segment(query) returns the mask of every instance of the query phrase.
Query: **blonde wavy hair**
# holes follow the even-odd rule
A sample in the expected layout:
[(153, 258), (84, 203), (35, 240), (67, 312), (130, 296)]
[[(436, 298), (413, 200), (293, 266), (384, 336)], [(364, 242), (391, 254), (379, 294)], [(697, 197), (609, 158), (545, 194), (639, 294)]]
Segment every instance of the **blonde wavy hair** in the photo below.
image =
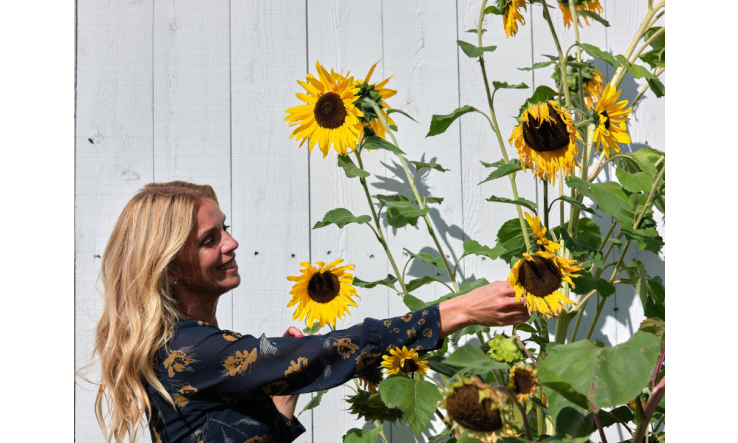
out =
[[(147, 185), (127, 203), (117, 221), (103, 254), (100, 278), (103, 287), (104, 309), (96, 330), (96, 341), (94, 353), (101, 363), (101, 379), (95, 403), (95, 414), (107, 442), (122, 443), (127, 433), (132, 443), (141, 425), (147, 425), (151, 417), (151, 405), (143, 384), (143, 379), (173, 405), (173, 401), (157, 378), (154, 366), (155, 353), (171, 338), (173, 324), (182, 320), (169, 280), (169, 272), (193, 228), (198, 201), (207, 198), (219, 203), (212, 187), (179, 181), (166, 183), (152, 183)], [(102, 411), (105, 403), (107, 414)]]

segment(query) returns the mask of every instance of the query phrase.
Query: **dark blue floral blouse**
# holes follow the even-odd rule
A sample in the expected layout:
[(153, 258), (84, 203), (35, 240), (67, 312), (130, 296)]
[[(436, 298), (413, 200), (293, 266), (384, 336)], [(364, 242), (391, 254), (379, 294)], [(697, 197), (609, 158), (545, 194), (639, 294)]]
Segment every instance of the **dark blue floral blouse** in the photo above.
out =
[(338, 330), (326, 334), (301, 337), (274, 338), (245, 336), (198, 321), (184, 321), (177, 324), (171, 341), (158, 352), (155, 362), (159, 380), (175, 402), (175, 409), (151, 386), (145, 385), (152, 405), (152, 419), (149, 425), (153, 443), (258, 443), (291, 442), (306, 430), (296, 417), (289, 419), (278, 411), (270, 396), (306, 393), (335, 387), (377, 366), (393, 347), (404, 345), (417, 350), (439, 349), (442, 343), (439, 339), (440, 315), (437, 305), (399, 317), (383, 320), (368, 318), (362, 323), (344, 330)]

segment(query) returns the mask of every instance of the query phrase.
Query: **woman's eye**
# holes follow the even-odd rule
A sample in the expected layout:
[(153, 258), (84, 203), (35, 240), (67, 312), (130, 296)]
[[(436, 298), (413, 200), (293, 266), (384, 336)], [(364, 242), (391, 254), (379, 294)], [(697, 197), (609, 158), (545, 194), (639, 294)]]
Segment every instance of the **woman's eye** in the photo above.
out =
[(214, 237), (208, 237), (203, 241), (202, 245), (204, 246), (208, 246), (212, 245), (214, 241), (213, 238)]

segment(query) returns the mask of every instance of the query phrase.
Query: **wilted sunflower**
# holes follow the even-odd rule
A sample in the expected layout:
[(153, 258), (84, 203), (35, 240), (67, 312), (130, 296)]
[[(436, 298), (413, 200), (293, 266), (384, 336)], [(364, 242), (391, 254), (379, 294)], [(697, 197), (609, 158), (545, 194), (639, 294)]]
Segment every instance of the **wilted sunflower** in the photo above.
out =
[(358, 377), (360, 383), (363, 388), (369, 392), (373, 393), (378, 392), (378, 387), (380, 383), (383, 379), (382, 369), (378, 366), (367, 372), (364, 376)]
[(572, 273), (583, 269), (575, 264), (575, 260), (569, 260), (547, 252), (539, 251), (532, 256), (526, 253), (523, 254), (524, 259), (518, 260), (512, 268), (508, 280), (508, 286), (513, 288), (516, 294), (516, 301), (520, 301), (520, 297), (524, 297), (529, 313), (540, 312), (550, 318), (559, 315), (563, 306), (562, 303), (570, 304), (573, 302), (558, 291), (563, 281), (568, 282), (573, 288), (574, 286), (570, 278), (580, 276)]
[(287, 307), (298, 304), (292, 319), (302, 320), (306, 317), (306, 322), (311, 328), (315, 321), (319, 321), (321, 327), (328, 323), (332, 323), (335, 328), (337, 318), (341, 319), (344, 313), (350, 314), (348, 306), (358, 307), (351, 297), (358, 296), (355, 289), (351, 284), (354, 278), (352, 274), (345, 271), (353, 269), (353, 264), (345, 266), (337, 267), (344, 260), (338, 259), (327, 265), (321, 261), (315, 262), (320, 268), (315, 268), (308, 262), (302, 262), (301, 276), (289, 276), (287, 280), (296, 282), (291, 291), (292, 298)]
[(349, 412), (357, 415), (359, 419), (363, 418), (366, 422), (371, 422), (378, 420), (383, 423), (387, 421), (394, 423), (398, 420), (403, 421), (403, 413), (400, 409), (394, 408), (390, 408), (382, 401), (379, 392), (374, 393), (359, 389), (356, 395), (347, 397), (346, 400), (350, 405)]
[[(575, 0), (575, 9), (579, 11), (586, 10), (593, 12), (599, 15), (602, 12), (602, 8), (598, 0)], [(564, 23), (566, 27), (570, 27), (572, 22), (573, 22), (569, 5), (569, 0), (559, 0), (559, 7), (562, 11)], [(589, 25), (588, 17), (584, 16), (585, 22)], [(581, 22), (579, 20), (577, 25), (581, 26)], [(579, 14), (578, 19), (581, 17)]]
[(519, 402), (523, 402), (529, 400), (536, 391), (538, 386), (537, 371), (532, 366), (524, 364), (519, 364), (518, 366), (514, 367), (510, 370), (508, 385), (516, 395)]
[(611, 151), (618, 153), (620, 150), (618, 143), (630, 143), (631, 141), (627, 131), (625, 122), (631, 120), (627, 117), (633, 110), (624, 108), (629, 102), (625, 100), (618, 102), (617, 101), (622, 91), (617, 91), (608, 83), (601, 95), (598, 99), (595, 108), (595, 112), (600, 119), (594, 133), (593, 140), (597, 147), (597, 151), (604, 149), (606, 157), (609, 158)]
[(579, 136), (573, 125), (570, 113), (553, 101), (544, 104), (530, 106), (521, 115), (522, 122), (513, 129), (509, 142), (515, 146), (518, 151), (521, 165), (523, 169), (530, 168), (536, 176), (549, 180), (551, 184), (555, 184), (557, 171), (562, 170), (566, 176), (573, 175), (575, 167), (579, 165), (576, 159), (578, 153), (576, 140)]
[(537, 214), (534, 219), (531, 215), (525, 212), (525, 217), (528, 223), (532, 227), (533, 233), (537, 240), (537, 244), (541, 246), (546, 252), (553, 253), (556, 249), (560, 249), (563, 245), (550, 241), (546, 236), (547, 228), (542, 225), (540, 218)]
[(525, 358), (514, 339), (505, 336), (504, 333), (499, 335), (495, 333), (494, 338), (487, 342), (490, 348), (488, 354), (497, 361), (510, 364), (514, 364), (524, 359)]
[(378, 104), (381, 113), (388, 125), (395, 125), (395, 123), (387, 113), (387, 110), (391, 108), (384, 100), (396, 95), (398, 91), (385, 88), (384, 87), (392, 77), (391, 76), (380, 82), (375, 84), (370, 83), (371, 77), (379, 61), (372, 66), (364, 80), (358, 79), (355, 86), (359, 89), (355, 101), (355, 105), (364, 115), (358, 119), (362, 127), (367, 126), (371, 127), (375, 134), (381, 138), (385, 138), (385, 130), (371, 105), (362, 101), (365, 98), (369, 98)]
[(417, 373), (420, 375), (425, 375), (428, 368), (428, 361), (419, 361), (418, 353), (412, 348), (408, 350), (404, 345), (401, 349), (398, 347), (393, 348), (390, 352), (391, 356), (384, 355), (381, 365), (386, 368), (388, 376), (402, 372), (406, 374), (411, 373)]
[(301, 139), (300, 147), (309, 139), (308, 147), (311, 152), (317, 142), (325, 158), (332, 145), (340, 155), (346, 155), (348, 147), (353, 147), (358, 142), (361, 131), (361, 125), (358, 119), (364, 115), (354, 104), (355, 96), (359, 89), (355, 85), (354, 79), (335, 72), (331, 69), (330, 74), (316, 61), (319, 80), (311, 74), (307, 74), (307, 82), (296, 81), (306, 90), (307, 94), (299, 93), (295, 95), (306, 104), (287, 109), (288, 116), (283, 120), (290, 121), (289, 127), (299, 125), (292, 133), (290, 138), (295, 137), (297, 141)]
[(444, 421), (448, 423), (452, 431), (461, 433), (466, 429), (483, 441), (489, 440), (490, 434), (503, 429), (504, 424), (504, 414), (503, 403), (492, 387), (484, 383), (474, 375), (469, 379), (464, 379), (456, 383), (452, 383), (438, 407), (448, 410)]
[(497, 0), (497, 7), (503, 14), (503, 23), (507, 38), (516, 34), (518, 30), (518, 21), (525, 25), (525, 20), (521, 13), (517, 10), (521, 8), (527, 10), (527, 6), (525, 0)]
[[(594, 105), (594, 101), (602, 92), (604, 75), (594, 65), (594, 61), (583, 61), (581, 69), (584, 101), (587, 109), (593, 109)], [(567, 82), (569, 86), (570, 96), (575, 97), (579, 94), (579, 85), (578, 70), (569, 65), (567, 68)], [(562, 79), (560, 67), (558, 63), (554, 63), (554, 71), (551, 77), (555, 80), (558, 90), (561, 90), (562, 83)], [(567, 57), (567, 63), (576, 62), (576, 58), (571, 55)]]

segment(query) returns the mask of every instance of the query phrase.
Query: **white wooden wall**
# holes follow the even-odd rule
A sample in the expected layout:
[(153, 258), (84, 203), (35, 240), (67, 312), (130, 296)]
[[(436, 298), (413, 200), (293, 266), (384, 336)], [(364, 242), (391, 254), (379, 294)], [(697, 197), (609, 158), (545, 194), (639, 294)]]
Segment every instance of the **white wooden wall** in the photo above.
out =
[[(285, 308), (291, 283), (284, 277), (297, 274), (300, 262), (341, 258), (356, 264), (355, 275), (365, 280), (383, 279), (391, 270), (382, 249), (362, 225), (310, 229), (329, 210), (342, 206), (357, 214), (369, 214), (362, 188), (335, 166), (335, 151), (325, 161), (318, 150), (313, 156), (288, 138), (291, 131), (283, 120), (286, 108), (300, 104), (294, 95), (301, 90), (295, 81), (314, 71), (315, 61), (362, 78), (376, 61), (375, 81), (394, 75), (388, 86), (399, 91), (388, 103), (413, 115), (419, 125), (398, 115), (400, 146), (412, 160), (436, 161), (452, 171), (428, 173), (422, 180), (422, 189), (446, 200), (430, 214), (446, 253), (454, 262), (470, 238), (493, 247), (500, 224), (516, 215), (513, 206), (485, 202), (490, 195), (512, 197), (507, 179), (476, 186), (489, 173), (478, 163), (502, 158), (494, 136), (483, 117), (468, 114), (441, 136), (425, 139), (432, 114), (445, 114), (464, 104), (487, 109), (479, 66), (457, 49), (457, 38), (476, 44), (476, 35), (464, 32), (476, 26), (481, 1), (307, 1), (147, 0), (136, 2), (77, 0), (77, 27), (75, 332), (77, 369), (90, 362), (95, 326), (101, 311), (101, 298), (95, 288), (101, 255), (113, 225), (124, 205), (145, 183), (178, 179), (213, 185), (239, 244), (242, 286), (222, 297), (218, 307), (219, 324), (243, 333), (279, 335), (292, 324), (292, 311)], [(519, 71), (555, 51), (539, 5), (525, 12), (526, 23), (515, 38), (506, 39), (499, 16), (487, 16), (484, 42), (499, 49), (486, 57), (490, 80), (553, 86), (551, 70)], [(646, 0), (601, 0), (610, 29), (598, 25), (582, 30), (583, 41), (623, 54), (645, 11)], [(299, 417), (308, 429), (298, 442), (337, 442), (348, 429), (363, 425), (345, 411), (347, 388), (336, 388), (324, 396), (320, 407)], [(614, 344), (627, 340), (644, 316), (634, 291), (621, 287), (605, 306), (610, 316), (593, 338)], [(634, 150), (645, 144), (664, 151), (664, 102), (648, 91), (629, 126)], [(409, 188), (396, 158), (381, 151), (364, 155), (372, 194), (403, 192)], [(338, 328), (356, 324), (366, 317), (383, 318), (407, 312), (399, 297), (382, 287), (360, 291), (359, 307)], [(102, 437), (93, 413), (95, 387), (80, 381), (75, 390), (76, 442), (99, 442)], [(404, 264), (403, 246), (415, 252), (433, 244), (421, 222), (420, 228), (388, 229), (391, 252)], [(500, 91), (496, 96), (496, 110), (505, 140), (510, 135), (518, 108), (533, 89)], [(504, 281), (510, 268), (503, 262), (470, 257), (462, 261), (461, 276)], [(518, 175), (520, 195), (535, 202), (541, 191), (530, 175)], [(651, 274), (664, 276), (664, 255), (630, 253), (646, 262)], [(392, 442), (413, 441), (410, 429), (386, 427), (386, 434)], [(573, 31), (564, 28), (558, 11), (552, 12), (564, 48), (574, 41)], [(623, 98), (632, 100), (641, 84), (628, 75), (623, 83)], [(430, 285), (419, 294), (427, 301), (447, 293), (442, 285)], [(412, 266), (410, 273), (418, 278), (424, 269)], [(302, 395), (296, 411), (306, 404), (310, 395)], [(610, 220), (596, 219), (606, 230)], [(588, 329), (591, 312), (581, 326)], [(95, 368), (88, 377), (98, 378)]]

